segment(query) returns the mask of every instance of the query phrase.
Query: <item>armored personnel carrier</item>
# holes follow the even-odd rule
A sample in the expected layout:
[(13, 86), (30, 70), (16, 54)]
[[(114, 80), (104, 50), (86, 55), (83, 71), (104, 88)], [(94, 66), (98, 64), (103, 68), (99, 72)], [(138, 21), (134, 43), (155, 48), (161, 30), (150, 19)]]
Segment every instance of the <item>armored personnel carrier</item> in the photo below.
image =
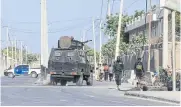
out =
[(49, 58), (48, 64), (48, 68), (46, 74), (46, 76), (49, 75), (50, 81), (51, 84), (55, 85), (58, 83), (59, 83), (63, 86), (64, 86), (68, 83), (66, 82), (71, 82), (76, 83), (77, 86), (81, 86), (83, 84), (83, 80), (85, 80), (88, 86), (89, 84), (89, 86), (93, 85), (93, 71), (91, 66), (87, 58), (87, 55), (85, 50), (83, 50), (83, 45), (89, 41), (83, 42), (79, 42), (81, 41), (74, 40), (74, 38), (66, 36), (62, 36), (58, 41), (58, 48), (52, 48), (51, 51)]

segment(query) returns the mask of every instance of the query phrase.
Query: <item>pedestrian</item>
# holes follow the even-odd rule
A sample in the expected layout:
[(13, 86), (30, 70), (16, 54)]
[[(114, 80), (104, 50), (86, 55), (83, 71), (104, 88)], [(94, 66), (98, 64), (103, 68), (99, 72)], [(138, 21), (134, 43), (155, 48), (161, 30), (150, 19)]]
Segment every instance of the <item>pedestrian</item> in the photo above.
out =
[(140, 85), (140, 82), (142, 79), (145, 72), (144, 69), (142, 61), (141, 63), (141, 58), (138, 58), (137, 61), (134, 66), (134, 70), (136, 75), (137, 80), (138, 78), (137, 87), (138, 85), (139, 83)]
[(112, 81), (113, 77), (113, 69), (111, 63), (109, 66), (109, 80)]
[(100, 71), (99, 76), (99, 80), (102, 81), (104, 73), (104, 68), (101, 63), (100, 65), (99, 63), (99, 73)]
[(96, 67), (95, 75), (96, 74), (95, 76), (97, 81), (99, 81), (99, 78), (100, 72), (98, 67)]
[(107, 64), (105, 64), (104, 67), (104, 72), (105, 76), (104, 74), (104, 80), (107, 81), (108, 79), (109, 71), (108, 73), (109, 68)]
[(122, 59), (121, 60), (120, 56), (118, 56), (116, 61), (113, 67), (113, 71), (115, 75), (115, 79), (118, 91), (119, 89), (120, 91), (120, 87), (119, 87), (121, 84), (122, 74), (124, 70), (124, 65)]

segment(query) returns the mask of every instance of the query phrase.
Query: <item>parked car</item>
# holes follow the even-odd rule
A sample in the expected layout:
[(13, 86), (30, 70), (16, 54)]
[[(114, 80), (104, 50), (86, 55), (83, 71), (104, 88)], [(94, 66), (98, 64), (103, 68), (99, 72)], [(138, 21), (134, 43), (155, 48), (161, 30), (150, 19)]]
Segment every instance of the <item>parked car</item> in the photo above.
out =
[(38, 76), (41, 72), (40, 68), (30, 68), (30, 66), (28, 65), (19, 65), (15, 67), (10, 69), (6, 69), (4, 72), (4, 75), (10, 77), (10, 78), (14, 78), (15, 76), (24, 75), (29, 75), (34, 78), (37, 78)]

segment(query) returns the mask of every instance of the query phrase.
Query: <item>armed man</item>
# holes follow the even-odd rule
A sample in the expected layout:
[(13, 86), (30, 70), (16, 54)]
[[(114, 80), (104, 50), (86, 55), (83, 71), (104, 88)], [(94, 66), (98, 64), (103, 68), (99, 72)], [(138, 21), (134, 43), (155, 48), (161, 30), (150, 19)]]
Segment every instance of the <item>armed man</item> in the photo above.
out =
[(137, 86), (137, 88), (139, 83), (140, 85), (140, 82), (142, 79), (144, 75), (145, 71), (144, 70), (143, 63), (141, 62), (141, 58), (138, 58), (137, 61), (134, 66), (134, 70), (136, 75), (137, 80), (138, 78)]
[(121, 60), (120, 56), (118, 56), (116, 61), (113, 66), (113, 71), (115, 75), (115, 79), (118, 91), (119, 90), (120, 91), (119, 85), (120, 87), (121, 84), (121, 80), (123, 75), (124, 69), (124, 65), (122, 59)]

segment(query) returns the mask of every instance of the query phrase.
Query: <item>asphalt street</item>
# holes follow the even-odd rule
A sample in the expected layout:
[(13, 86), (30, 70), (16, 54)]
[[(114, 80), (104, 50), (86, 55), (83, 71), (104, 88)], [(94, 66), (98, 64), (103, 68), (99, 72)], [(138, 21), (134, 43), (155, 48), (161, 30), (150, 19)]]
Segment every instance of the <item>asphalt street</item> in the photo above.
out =
[(14, 79), (6, 77), (1, 77), (1, 105), (4, 106), (165, 106), (174, 105), (160, 102), (146, 100), (134, 98), (131, 98), (124, 96), (124, 92), (116, 90), (114, 82), (99, 82), (95, 81), (93, 86), (75, 86), (75, 84), (69, 83), (68, 82), (68, 86), (39, 86), (34, 83), (38, 80), (37, 79), (29, 77), (25, 77), (21, 76), (23, 77), (15, 77)]

